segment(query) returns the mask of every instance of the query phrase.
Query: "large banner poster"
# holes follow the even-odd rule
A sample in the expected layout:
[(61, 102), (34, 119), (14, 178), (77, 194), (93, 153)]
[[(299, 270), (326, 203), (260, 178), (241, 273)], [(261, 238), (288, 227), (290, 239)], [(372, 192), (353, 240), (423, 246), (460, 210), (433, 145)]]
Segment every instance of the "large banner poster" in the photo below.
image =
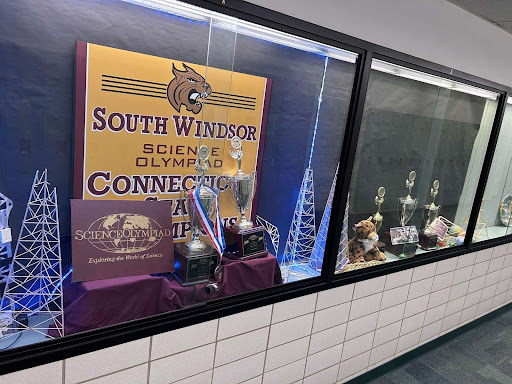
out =
[[(271, 81), (265, 78), (164, 58), (152, 56), (78, 41), (76, 69), (75, 171), (74, 198), (90, 200), (169, 200), (172, 206), (173, 224), (173, 236), (176, 241), (184, 241), (189, 235), (185, 204), (179, 192), (193, 187), (198, 177), (195, 167), (198, 147), (204, 144), (210, 148), (210, 168), (205, 182), (220, 191), (220, 210), (224, 225), (234, 223), (239, 215), (224, 192), (228, 186), (223, 175), (236, 173), (237, 161), (230, 156), (230, 139), (235, 135), (242, 139), (243, 152), (242, 169), (244, 173), (260, 172)], [(256, 197), (247, 214), (255, 212)]]

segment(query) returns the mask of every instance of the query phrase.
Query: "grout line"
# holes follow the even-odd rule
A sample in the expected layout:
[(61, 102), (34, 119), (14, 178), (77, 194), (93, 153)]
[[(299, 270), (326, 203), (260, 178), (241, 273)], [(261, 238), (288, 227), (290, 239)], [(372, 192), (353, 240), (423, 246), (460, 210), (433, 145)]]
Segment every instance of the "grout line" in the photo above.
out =
[[(375, 340), (375, 336), (377, 328), (378, 320), (380, 313), (382, 305), (382, 302), (384, 294), (382, 294), (380, 302), (378, 307), (379, 307), (377, 318), (375, 325), (375, 329), (373, 329), (373, 333), (372, 342), (370, 349), (370, 354), (366, 368), (368, 368), (370, 359), (371, 359), (371, 356), (374, 345)], [(388, 276), (386, 276), (385, 283), (386, 281)], [(341, 356), (340, 358), (340, 364), (341, 362)], [(411, 278), (412, 280), (412, 276), (411, 274)], [(409, 287), (410, 289), (410, 285), (409, 283)], [(408, 292), (407, 295), (408, 297)], [(405, 307), (404, 310), (405, 312)]]
[(218, 338), (219, 331), (220, 325), (220, 319), (217, 319), (217, 326), (215, 338), (214, 357), (212, 367), (212, 372), (211, 379), (210, 383), (213, 384), (214, 373), (216, 356), (217, 352), (217, 346), (219, 341)]
[(203, 347), (208, 346), (215, 343), (215, 341), (206, 344), (195, 347), (185, 350), (169, 355), (164, 356), (152, 359), (151, 361), (156, 361), (160, 360), (177, 355), (183, 353), (192, 351)]
[(127, 370), (141, 366), (146, 364), (148, 363), (145, 362), (141, 363), (128, 367), (115, 371), (88, 379), (84, 381), (79, 382), (79, 384), (82, 384), (90, 382), (94, 380), (116, 374)]
[(272, 325), (272, 319), (273, 315), (274, 305), (272, 305), (271, 312), (270, 323), (268, 326), (269, 329), (267, 339), (266, 347), (264, 353), (264, 360), (262, 376), (262, 381), (263, 383), (263, 378), (265, 374), (265, 369), (267, 357), (267, 355), (269, 348), (269, 344), (270, 336)]
[(248, 379), (243, 382), (239, 383), (242, 384), (247, 383), (247, 382), (256, 378), (260, 376), (261, 376), (262, 379), (262, 373), (261, 375), (257, 375)]
[[(405, 310), (407, 306), (407, 301), (406, 299), (403, 315), (402, 313), (400, 328), (398, 335), (398, 339), (397, 346), (395, 349), (395, 354), (392, 356), (395, 356), (396, 352), (396, 348), (398, 348), (398, 344), (399, 340), (400, 340), (402, 327), (404, 318)], [(407, 297), (409, 296), (411, 285), (414, 283), (410, 283), (408, 287)], [(430, 300), (430, 296), (429, 297), (429, 302)], [(428, 304), (427, 302), (427, 306), (428, 308)], [(436, 268), (437, 270), (437, 265)], [(430, 293), (428, 294), (430, 295)], [(420, 336), (421, 338), (421, 335)]]
[(315, 320), (316, 314), (316, 309), (318, 302), (318, 295), (317, 293), (315, 304), (315, 309), (312, 322), (311, 325), (311, 329), (310, 329), (308, 345), (306, 355), (306, 360), (304, 366), (302, 377), (302, 381), (304, 379), (307, 365), (309, 354), (310, 347), (311, 343), (311, 337), (313, 333), (313, 328)]
[[(301, 314), (297, 316), (287, 319), (275, 322), (272, 322), (272, 318), (271, 317), (271, 321), (270, 325), (280, 324), (285, 322), (288, 321), (296, 319), (300, 317), (301, 317), (316, 313), (314, 309), (313, 311)], [(334, 307), (335, 306), (331, 306), (330, 308)], [(272, 309), (272, 314), (273, 312), (273, 307)]]
[[(256, 328), (246, 331), (240, 333), (235, 335), (223, 338), (219, 340), (217, 338), (217, 341), (222, 341), (232, 339), (240, 336), (243, 335), (263, 329), (267, 327), (269, 327), (269, 325), (264, 325), (264, 326)], [(285, 321), (287, 321), (286, 319)]]
[[(178, 380), (173, 383), (170, 384), (173, 384), (178, 383), (184, 380), (186, 380), (202, 374), (213, 370), (211, 369), (207, 369), (207, 370), (196, 373), (190, 376), (185, 377)], [(212, 378), (213, 376), (213, 371), (212, 373)]]
[(150, 376), (151, 357), (152, 352), (152, 348), (153, 336), (150, 336), (149, 350), (148, 359), (147, 379), (147, 384), (149, 384)]
[(65, 384), (65, 365), (66, 359), (63, 359), (62, 362), (62, 384)]
[(340, 364), (340, 362), (339, 362), (337, 363), (336, 363), (332, 365), (315, 372), (307, 376), (304, 376), (303, 379), (310, 377), (323, 371), (331, 368), (335, 366)]
[[(300, 358), (299, 358), (283, 365), (272, 369), (268, 371), (263, 374), (264, 375), (277, 370), (285, 367), (295, 363), (302, 360), (306, 360), (306, 357), (302, 357)], [(298, 379), (301, 380), (303, 379)]]

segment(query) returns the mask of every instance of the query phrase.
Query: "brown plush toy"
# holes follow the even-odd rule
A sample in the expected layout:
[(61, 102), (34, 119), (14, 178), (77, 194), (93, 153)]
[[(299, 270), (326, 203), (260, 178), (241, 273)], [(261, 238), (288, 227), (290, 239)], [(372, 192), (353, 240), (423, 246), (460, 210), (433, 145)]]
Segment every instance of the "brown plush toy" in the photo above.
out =
[(355, 235), (348, 243), (348, 248), (349, 252), (348, 255), (350, 263), (356, 263), (375, 260), (383, 261), (386, 260), (385, 254), (381, 252), (375, 244), (379, 238), (376, 232), (376, 229), (371, 216), (367, 220), (363, 220), (356, 224), (353, 228)]

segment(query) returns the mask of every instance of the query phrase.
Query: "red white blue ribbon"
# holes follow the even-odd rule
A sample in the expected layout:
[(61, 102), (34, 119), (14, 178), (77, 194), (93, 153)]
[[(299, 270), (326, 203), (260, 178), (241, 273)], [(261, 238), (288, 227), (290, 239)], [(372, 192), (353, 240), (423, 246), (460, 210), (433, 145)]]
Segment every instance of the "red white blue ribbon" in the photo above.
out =
[(218, 195), (216, 191), (205, 185), (201, 186), (204, 188), (215, 196), (215, 219), (213, 223), (210, 219), (205, 209), (202, 205), (199, 196), (200, 187), (189, 190), (189, 196), (199, 216), (201, 223), (217, 252), (222, 255), (226, 246), (219, 212)]

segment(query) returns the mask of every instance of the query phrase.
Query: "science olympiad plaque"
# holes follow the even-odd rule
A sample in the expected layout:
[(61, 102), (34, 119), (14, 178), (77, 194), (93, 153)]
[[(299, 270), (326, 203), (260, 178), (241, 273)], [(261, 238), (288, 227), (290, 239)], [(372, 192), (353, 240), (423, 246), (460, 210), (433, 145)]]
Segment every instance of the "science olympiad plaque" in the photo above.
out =
[(73, 271), (72, 282), (97, 280), (155, 273), (166, 273), (174, 270), (172, 224), (171, 207), (170, 202), (89, 200), (72, 199), (71, 204), (72, 236), (72, 261)]

